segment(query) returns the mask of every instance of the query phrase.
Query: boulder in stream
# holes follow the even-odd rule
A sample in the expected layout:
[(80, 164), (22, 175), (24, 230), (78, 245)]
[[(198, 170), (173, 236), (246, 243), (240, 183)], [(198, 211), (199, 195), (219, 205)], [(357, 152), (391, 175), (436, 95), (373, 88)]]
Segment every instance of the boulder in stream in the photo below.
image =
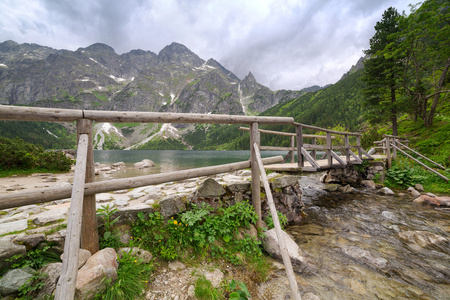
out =
[(421, 195), (421, 196), (412, 201), (415, 203), (426, 205), (437, 206), (450, 207), (450, 197), (433, 197), (426, 195)]
[[(299, 248), (297, 244), (286, 232), (282, 231), (283, 237), (285, 241), (287, 250), (293, 266), (294, 271), (306, 275), (313, 275), (316, 271), (316, 267), (312, 265), (310, 260), (305, 252)], [(278, 259), (282, 259), (280, 248), (278, 242), (278, 238), (276, 234), (275, 228), (274, 228), (265, 232), (265, 236), (262, 242), (264, 249), (272, 256)]]

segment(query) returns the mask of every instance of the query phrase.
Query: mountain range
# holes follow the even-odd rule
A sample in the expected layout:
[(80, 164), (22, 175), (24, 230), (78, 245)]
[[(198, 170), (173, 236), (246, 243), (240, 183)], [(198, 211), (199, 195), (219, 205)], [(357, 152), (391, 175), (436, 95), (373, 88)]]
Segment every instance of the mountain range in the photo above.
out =
[[(135, 50), (119, 55), (110, 46), (99, 43), (74, 51), (60, 50), (34, 44), (19, 44), (13, 41), (0, 42), (0, 104), (60, 108), (110, 110), (226, 114), (247, 115), (256, 115), (275, 107), (294, 101), (307, 93), (316, 92), (326, 87), (314, 86), (299, 91), (283, 90), (273, 91), (258, 83), (251, 72), (242, 80), (214, 59), (204, 60), (180, 43), (173, 43), (165, 47), (157, 54), (150, 51)], [(94, 126), (94, 142), (97, 149), (150, 149), (173, 148), (183, 149), (196, 147), (191, 143), (185, 142), (198, 140), (200, 136), (204, 137), (210, 126), (177, 125), (176, 128), (168, 124), (100, 124)], [(63, 134), (64, 130), (54, 124), (50, 127), (44, 123), (37, 126), (34, 123), (25, 127), (37, 129), (22, 133), (23, 122), (0, 122), (0, 136), (18, 136), (44, 145), (49, 148), (67, 147), (69, 140), (74, 141), (73, 124), (62, 124), (68, 130), (68, 134)], [(358, 63), (344, 78), (359, 68)]]
[(257, 82), (251, 72), (242, 80), (214, 59), (204, 60), (181, 44), (173, 43), (165, 47), (157, 54), (150, 51), (135, 50), (119, 55), (110, 46), (99, 43), (74, 51), (53, 49), (35, 44), (19, 44), (13, 41), (0, 42), (0, 104), (63, 108), (110, 110), (161, 111), (168, 112), (228, 114), (258, 114), (277, 104), (297, 97), (306, 91), (273, 91)]

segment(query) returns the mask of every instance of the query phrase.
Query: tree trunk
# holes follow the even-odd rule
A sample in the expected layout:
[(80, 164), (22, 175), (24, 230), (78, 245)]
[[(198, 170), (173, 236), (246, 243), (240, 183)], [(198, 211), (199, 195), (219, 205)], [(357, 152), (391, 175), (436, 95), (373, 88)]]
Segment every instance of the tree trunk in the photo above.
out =
[(391, 111), (391, 117), (392, 125), (393, 135), (396, 136), (398, 135), (397, 126), (397, 117), (396, 115), (397, 113), (395, 104), (396, 100), (396, 92), (395, 88), (391, 88), (391, 106), (392, 104)]
[[(425, 126), (429, 127), (433, 124), (433, 120), (436, 109), (441, 95), (440, 93), (436, 93), (428, 115), (425, 121), (426, 122)], [(450, 56), (447, 60), (446, 64), (439, 79), (438, 84), (436, 88), (436, 92), (438, 92), (442, 91), (443, 85), (444, 87), (445, 78), (447, 74), (450, 67)]]

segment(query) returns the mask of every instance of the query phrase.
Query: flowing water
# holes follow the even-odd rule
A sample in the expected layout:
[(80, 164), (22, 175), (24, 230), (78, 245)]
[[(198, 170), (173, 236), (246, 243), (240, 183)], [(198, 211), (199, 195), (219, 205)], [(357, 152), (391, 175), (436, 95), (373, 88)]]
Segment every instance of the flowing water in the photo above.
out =
[[(351, 194), (332, 194), (322, 191), (317, 175), (302, 177), (301, 182), (307, 217), (302, 225), (288, 227), (287, 231), (304, 251), (309, 254), (317, 267), (316, 274), (308, 276), (296, 275), (302, 295), (310, 292), (322, 299), (450, 299), (450, 211), (437, 209), (413, 204), (409, 197), (393, 196), (382, 196), (367, 192)], [(286, 279), (280, 272), (280, 277), (262, 285), (259, 290), (259, 299), (286, 299), (289, 290)]]
[[(287, 231), (304, 251), (309, 254), (316, 268), (315, 274), (307, 276), (296, 275), (303, 298), (308, 298), (308, 293), (312, 293), (322, 299), (450, 299), (450, 211), (437, 209), (413, 204), (408, 196), (382, 196), (367, 191), (351, 194), (334, 194), (323, 191), (318, 179), (321, 174), (302, 176), (300, 183), (307, 216), (301, 225), (289, 227)], [(142, 172), (155, 173), (241, 161), (249, 158), (249, 151), (150, 151), (96, 151), (94, 160), (104, 163), (112, 163), (122, 161), (129, 164), (137, 162), (145, 158), (151, 159), (156, 163), (156, 167), (145, 170), (140, 170), (141, 174), (131, 174), (131, 168), (124, 176), (142, 175)], [(289, 299), (289, 287), (284, 271), (280, 271), (279, 276), (261, 285), (253, 299), (275, 300), (280, 299)], [(267, 152), (263, 155), (285, 154)], [(113, 177), (122, 177), (117, 174)]]

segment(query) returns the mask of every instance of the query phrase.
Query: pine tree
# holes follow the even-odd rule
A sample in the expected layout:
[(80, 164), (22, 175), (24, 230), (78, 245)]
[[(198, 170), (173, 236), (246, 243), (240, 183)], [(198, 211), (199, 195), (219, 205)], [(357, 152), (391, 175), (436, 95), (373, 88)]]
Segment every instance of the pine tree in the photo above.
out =
[(399, 30), (399, 15), (395, 8), (390, 7), (383, 13), (382, 20), (376, 23), (374, 36), (370, 40), (370, 48), (364, 53), (372, 57), (364, 62), (364, 75), (362, 80), (367, 84), (363, 91), (364, 96), (365, 118), (372, 123), (377, 123), (389, 120), (392, 122), (392, 127), (393, 135), (397, 135), (397, 115), (398, 111), (397, 90), (400, 85), (400, 81), (402, 73), (402, 61), (396, 57), (386, 55), (387, 49), (392, 48), (392, 44), (399, 43), (396, 39), (396, 34)]

